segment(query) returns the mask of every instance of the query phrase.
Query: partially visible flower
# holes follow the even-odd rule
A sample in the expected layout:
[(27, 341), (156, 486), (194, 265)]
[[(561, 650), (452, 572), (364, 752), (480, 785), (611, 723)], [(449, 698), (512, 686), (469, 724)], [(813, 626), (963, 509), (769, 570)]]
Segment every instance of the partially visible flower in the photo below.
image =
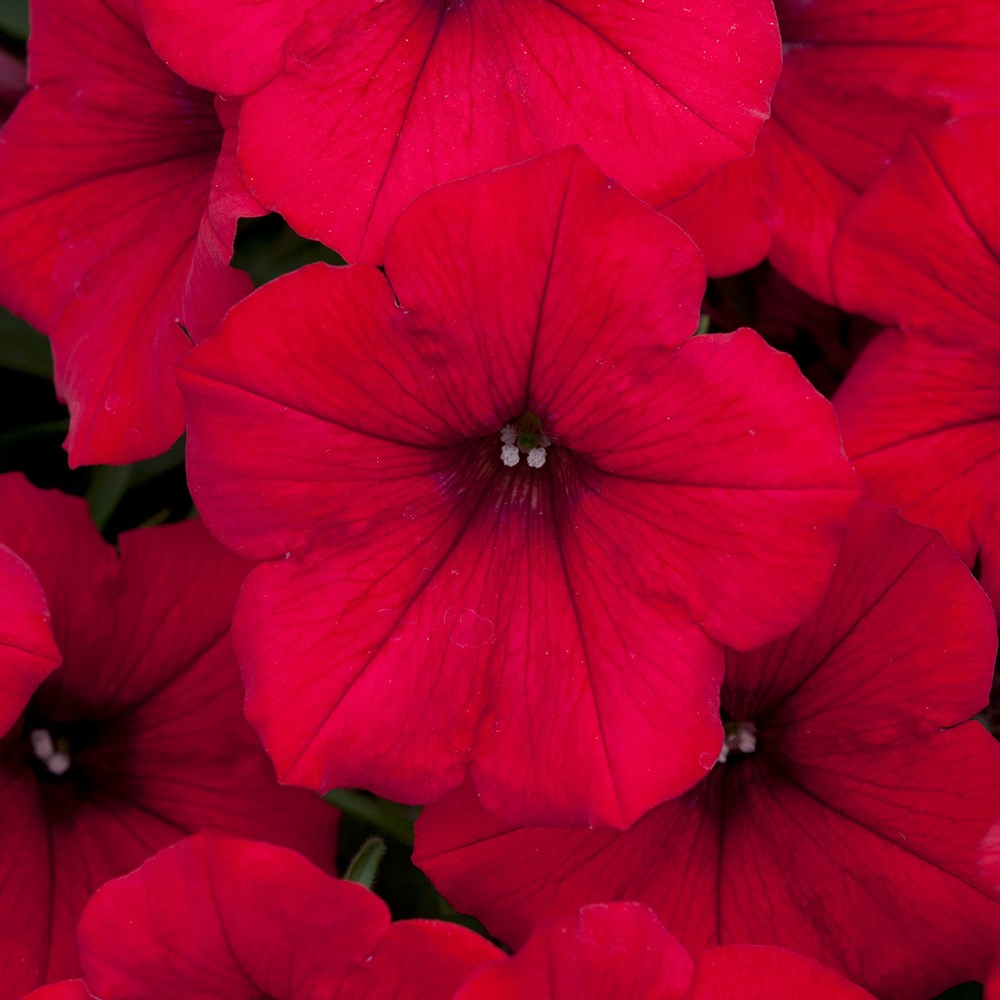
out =
[(248, 565), (220, 548), (197, 521), (126, 533), (119, 538), (120, 555), (95, 532), (84, 501), (31, 487), (19, 475), (0, 477), (0, 539), (30, 563), (44, 588), (63, 665), (40, 684), (13, 725), (0, 740), (0, 790), (4, 816), (0, 828), (0, 969), (0, 998), (11, 1000), (39, 984), (78, 973), (75, 927), (82, 906), (101, 883), (134, 868), (157, 850), (198, 829), (208, 829), (273, 840), (302, 849), (326, 866), (332, 862), (337, 812), (300, 790), (281, 788), (242, 711), (243, 692), (230, 646), (229, 615)]
[(727, 735), (717, 767), (692, 791), (651, 811), (626, 832), (519, 828), (486, 813), (466, 790), (425, 808), (417, 825), (415, 859), (456, 907), (479, 917), (493, 933), (513, 944), (524, 940), (537, 920), (590, 902), (635, 898), (652, 906), (668, 928), (694, 953), (713, 943), (776, 944), (815, 958), (887, 1000), (912, 1000), (986, 974), (1000, 924), (1000, 902), (976, 864), (981, 841), (1000, 813), (1000, 747), (977, 722), (963, 723), (986, 703), (996, 654), (996, 624), (984, 594), (937, 532), (906, 523), (893, 511), (865, 502), (856, 508), (828, 594), (816, 614), (790, 635), (749, 653), (729, 652), (721, 704)]
[(405, 801), (429, 801), (461, 783), (468, 773), (489, 805), (521, 820), (626, 825), (660, 800), (690, 787), (714, 763), (722, 737), (717, 705), (723, 653), (715, 639), (747, 648), (790, 629), (813, 609), (826, 584), (857, 484), (843, 456), (832, 412), (790, 363), (750, 331), (694, 338), (704, 278), (698, 252), (676, 227), (599, 174), (577, 149), (439, 188), (413, 203), (389, 237), (385, 276), (373, 267), (310, 267), (267, 285), (231, 311), (217, 333), (184, 364), (191, 487), (207, 523), (224, 543), (265, 564), (252, 572), (237, 607), (233, 632), (248, 688), (248, 712), (284, 779), (318, 788), (358, 784)]
[(326, 242), (350, 261), (382, 262), (385, 237), (394, 219), (412, 199), (432, 186), (577, 143), (603, 171), (643, 198), (656, 203), (692, 190), (715, 165), (747, 156), (766, 116), (780, 65), (780, 44), (770, 0), (716, 0), (708, 4), (675, 0), (475, 0), (469, 4), (417, 0), (344, 0), (335, 4), (275, 0), (139, 0), (153, 46), (184, 79), (220, 93), (246, 96), (240, 121), (239, 153), (250, 188), (261, 202), (278, 211), (302, 234)]
[(474, 972), (453, 1000), (689, 1000), (803, 1000), (872, 1000), (871, 995), (818, 963), (783, 949), (759, 946), (726, 946), (708, 949), (692, 957), (647, 906), (627, 902), (586, 906), (573, 915), (542, 924), (515, 955), (498, 959)]
[(902, 327), (882, 333), (861, 356), (835, 398), (848, 452), (875, 500), (899, 505), (906, 517), (938, 528), (970, 567), (978, 564), (981, 580), (1000, 614), (1000, 453), (997, 448), (997, 429), (1000, 424), (1000, 203), (995, 190), (1000, 171), (1000, 116), (983, 114), (912, 134), (891, 166), (851, 213), (838, 240), (835, 259), (838, 294), (849, 307)]
[(72, 465), (126, 462), (163, 452), (183, 431), (183, 416), (172, 364), (215, 326), (226, 309), (252, 288), (247, 276), (228, 267), (238, 216), (262, 213), (241, 182), (232, 131), (224, 136), (223, 123), (235, 121), (236, 105), (213, 107), (213, 95), (187, 85), (166, 68), (149, 47), (132, 0), (32, 0), (29, 51), (31, 91), (22, 99), (0, 137), (0, 301), (52, 338), (57, 392), (70, 406), (71, 424), (66, 444)]
[(472, 969), (503, 954), (485, 939), (458, 924), (420, 920), (391, 922), (387, 905), (363, 886), (330, 878), (293, 851), (261, 843), (198, 834), (166, 849), (131, 874), (104, 885), (87, 905), (79, 927), (81, 961), (88, 990), (102, 1000), (244, 1000), (263, 996), (274, 1000), (449, 1000)]
[(834, 302), (830, 269), (833, 238), (847, 211), (894, 155), (908, 129), (946, 121), (953, 116), (994, 109), (1000, 89), (1000, 8), (991, 0), (955, 0), (916, 4), (909, 0), (776, 0), (785, 60), (775, 93), (771, 119), (765, 124), (751, 160), (722, 167), (691, 197), (664, 209), (687, 229), (706, 254), (710, 275), (729, 274), (755, 265), (767, 254), (778, 271), (816, 298)]

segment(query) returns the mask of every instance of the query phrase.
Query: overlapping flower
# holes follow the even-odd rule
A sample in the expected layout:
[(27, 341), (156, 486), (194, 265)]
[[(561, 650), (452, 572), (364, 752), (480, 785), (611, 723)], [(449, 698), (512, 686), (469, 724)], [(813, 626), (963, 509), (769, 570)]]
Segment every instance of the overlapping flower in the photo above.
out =
[[(77, 972), (75, 925), (86, 900), (105, 880), (131, 870), (161, 848), (200, 828), (264, 838), (295, 846), (329, 867), (334, 855), (336, 813), (297, 790), (281, 789), (241, 710), (242, 694), (229, 640), (229, 616), (248, 566), (220, 548), (197, 521), (132, 533), (119, 538), (120, 558), (95, 532), (83, 501), (35, 489), (18, 476), (0, 477), (0, 539), (19, 556), (17, 572), (30, 565), (41, 585), (22, 589), (34, 601), (28, 626), (12, 638), (15, 656), (5, 648), (0, 670), (17, 684), (16, 700), (5, 696), (0, 741), (0, 784), (4, 805), (0, 836), (0, 883), (5, 904), (0, 909), (0, 997), (17, 998), (37, 984)], [(44, 593), (56, 647), (36, 641), (43, 623), (36, 605)], [(3, 611), (5, 630), (25, 620), (21, 607), (7, 601)], [(25, 636), (34, 638), (41, 655), (28, 659)]]
[(661, 805), (625, 832), (518, 828), (484, 812), (465, 791), (426, 809), (418, 825), (417, 858), (455, 904), (478, 914), (505, 940), (522, 940), (535, 918), (601, 899), (639, 899), (654, 907), (669, 928), (693, 950), (719, 943), (777, 944), (820, 959), (884, 997), (904, 1000), (985, 975), (1000, 925), (1000, 901), (977, 869), (975, 856), (998, 810), (994, 790), (1000, 787), (1000, 748), (978, 723), (959, 724), (985, 703), (996, 652), (996, 630), (989, 602), (938, 534), (906, 523), (886, 509), (863, 502), (854, 514), (834, 578), (821, 608), (797, 632), (749, 653), (729, 653), (721, 708), (728, 735), (713, 773), (687, 795)]

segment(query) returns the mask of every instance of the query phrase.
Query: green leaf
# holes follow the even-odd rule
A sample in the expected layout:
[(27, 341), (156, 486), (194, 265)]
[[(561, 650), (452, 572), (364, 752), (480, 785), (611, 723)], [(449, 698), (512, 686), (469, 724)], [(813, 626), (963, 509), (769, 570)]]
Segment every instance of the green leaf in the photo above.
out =
[[(6, 311), (0, 309), (0, 367), (48, 379), (52, 377), (53, 369), (50, 345), (48, 339), (33, 329), (30, 325)], [(0, 10), (5, 1), (0, 0)]]
[[(129, 465), (121, 466), (95, 466), (85, 496), (90, 507), (92, 519), (99, 530), (103, 531), (129, 489), (145, 483), (182, 464), (184, 459), (184, 442), (183, 437), (164, 454)], [(154, 513), (154, 519), (163, 519), (170, 514), (167, 510), (162, 518)]]
[(0, 30), (12, 37), (23, 41), (27, 39), (29, 31), (28, 0), (0, 0)]
[(419, 808), (402, 805), (361, 792), (348, 789), (338, 789), (327, 793), (324, 799), (346, 814), (368, 823), (380, 832), (411, 848), (414, 841), (413, 825), (419, 812)]
[(91, 514), (92, 519), (99, 531), (103, 531), (112, 515), (124, 496), (129, 486), (132, 473), (132, 466), (100, 466), (94, 468), (89, 486), (85, 495)]

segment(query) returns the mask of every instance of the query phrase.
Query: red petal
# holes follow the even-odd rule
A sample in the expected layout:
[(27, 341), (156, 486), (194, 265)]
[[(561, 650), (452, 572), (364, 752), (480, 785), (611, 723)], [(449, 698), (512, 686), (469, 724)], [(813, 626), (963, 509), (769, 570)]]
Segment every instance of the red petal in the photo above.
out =
[(479, 969), (456, 995), (454, 1000), (633, 1000), (642, 996), (662, 1000), (686, 1000), (695, 965), (690, 956), (647, 907), (632, 903), (587, 906), (573, 916), (544, 925), (515, 955)]
[[(614, 539), (619, 551), (628, 551), (643, 575), (679, 595), (711, 636), (744, 649), (788, 631), (817, 605), (828, 580), (840, 543), (842, 522), (857, 497), (857, 479), (845, 466), (834, 418), (829, 404), (805, 382), (789, 357), (772, 349), (750, 330), (693, 338), (664, 364), (667, 392), (651, 379), (642, 389), (643, 406), (618, 425), (615, 416), (572, 437), (571, 444), (604, 472), (600, 492), (582, 511), (592, 511), (592, 529)], [(626, 511), (634, 517), (627, 525), (631, 540), (618, 539), (618, 523)]]
[[(768, 255), (771, 243), (771, 217), (773, 210), (770, 206), (768, 180), (762, 156), (752, 155), (716, 170), (703, 185), (689, 195), (662, 206), (660, 210), (685, 230), (698, 246), (705, 258), (708, 274), (712, 277), (728, 276), (754, 267)], [(762, 137), (769, 126), (765, 123)]]
[(107, 884), (90, 901), (80, 923), (81, 954), (88, 988), (106, 1000), (241, 1000), (251, 992), (292, 1000), (309, 1000), (318, 996), (350, 1000), (447, 1000), (470, 969), (499, 955), (497, 949), (467, 929), (441, 923), (390, 924), (386, 904), (361, 886), (332, 879), (289, 850), (258, 843), (201, 836), (187, 839), (160, 853), (136, 872)]
[(926, 328), (941, 338), (956, 342), (977, 338), (988, 342), (995, 354), (1000, 354), (1000, 211), (994, 181), (1000, 166), (996, 138), (1000, 124), (1000, 115), (968, 117), (910, 135), (892, 165), (870, 189), (848, 218), (838, 241), (835, 263), (838, 296), (846, 307), (907, 328)]
[(823, 965), (787, 950), (764, 946), (745, 946), (733, 945), (707, 949), (698, 956), (694, 984), (688, 1000), (799, 1000), (806, 997), (829, 1000), (872, 1000), (872, 995)]
[(29, 566), (6, 546), (0, 544), (0, 605), (3, 615), (0, 625), (0, 738), (9, 730), (38, 686), (61, 662), (61, 656), (53, 637), (48, 608), (40, 582)]
[(76, 979), (45, 986), (27, 995), (23, 1000), (92, 1000), (92, 996), (86, 988), (83, 980)]
[(848, 450), (873, 499), (899, 505), (906, 517), (938, 528), (969, 566), (979, 557), (983, 567), (983, 577), (996, 606), (1000, 608), (1000, 587), (997, 580), (997, 541), (1000, 537), (1000, 460), (996, 448), (996, 430), (1000, 416), (1000, 354), (993, 336), (971, 335), (966, 343), (951, 344), (889, 330), (879, 335), (861, 355), (834, 399)]

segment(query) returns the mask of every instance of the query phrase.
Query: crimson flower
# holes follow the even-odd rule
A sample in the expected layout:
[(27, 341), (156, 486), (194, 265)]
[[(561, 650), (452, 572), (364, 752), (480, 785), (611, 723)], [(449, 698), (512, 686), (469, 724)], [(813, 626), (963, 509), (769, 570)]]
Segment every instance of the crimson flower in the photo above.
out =
[(667, 212), (688, 231), (706, 254), (710, 275), (735, 273), (759, 262), (766, 254), (784, 276), (820, 300), (833, 301), (829, 259), (835, 233), (846, 212), (893, 156), (908, 129), (995, 107), (1000, 81), (1000, 8), (991, 0), (970, 0), (915, 4), (910, 0), (775, 0), (785, 56), (770, 119), (763, 128), (753, 157), (720, 169), (690, 198), (668, 207)]
[(462, 783), (467, 771), (491, 807), (525, 820), (625, 825), (657, 802), (690, 786), (714, 763), (722, 737), (716, 705), (723, 657), (716, 639), (747, 647), (786, 631), (812, 610), (826, 582), (857, 482), (844, 459), (830, 409), (790, 364), (749, 331), (693, 338), (704, 281), (700, 255), (676, 227), (599, 174), (579, 151), (569, 150), (431, 191), (403, 215), (386, 245), (388, 279), (373, 266), (309, 267), (266, 286), (239, 306), (184, 366), (191, 488), (211, 530), (231, 548), (264, 562), (246, 581), (233, 630), (248, 689), (247, 708), (284, 780), (319, 788), (356, 783), (404, 801), (427, 801)]
[[(72, 464), (128, 462), (164, 451), (183, 431), (182, 409), (172, 363), (212, 329), (229, 306), (252, 288), (248, 276), (229, 268), (237, 217), (262, 212), (243, 187), (234, 153), (235, 133), (224, 134), (211, 94), (189, 86), (168, 70), (149, 48), (132, 0), (34, 0), (31, 7), (30, 91), (20, 103), (0, 136), (0, 299), (52, 339), (57, 393), (68, 403), (72, 420), (66, 444)], [(224, 120), (235, 120), (236, 108), (219, 104)]]
[(980, 841), (1000, 813), (1000, 748), (978, 722), (962, 723), (987, 702), (996, 648), (996, 626), (987, 598), (937, 532), (905, 522), (893, 511), (864, 501), (854, 513), (828, 594), (816, 614), (792, 634), (749, 653), (728, 653), (721, 701), (727, 736), (719, 762), (705, 780), (681, 798), (660, 805), (625, 832), (518, 828), (485, 812), (466, 789), (425, 809), (418, 823), (415, 858), (455, 906), (478, 915), (495, 934), (515, 943), (524, 939), (534, 920), (591, 902), (635, 898), (652, 906), (669, 929), (695, 953), (712, 944), (749, 943), (784, 946), (825, 963), (886, 1000), (913, 1000), (985, 974), (1000, 924), (1000, 905), (976, 867)]
[(5, 901), (0, 911), (0, 997), (9, 1000), (44, 982), (78, 973), (75, 929), (79, 913), (92, 892), (105, 881), (133, 868), (159, 849), (200, 828), (271, 839), (300, 848), (326, 865), (332, 857), (336, 812), (302, 791), (278, 787), (269, 763), (242, 712), (242, 692), (228, 634), (231, 608), (248, 566), (220, 548), (197, 521), (123, 534), (119, 540), (120, 556), (96, 534), (83, 501), (36, 489), (18, 475), (0, 477), (0, 538), (30, 564), (44, 588), (63, 665), (37, 687), (12, 727), (0, 736), (0, 794), (4, 802), (0, 838), (0, 877)]
[(267, 844), (197, 834), (166, 849), (136, 871), (99, 889), (84, 911), (79, 928), (80, 955), (87, 989), (103, 1000), (244, 1000), (248, 997), (297, 1000), (448, 1000), (472, 968), (500, 956), (499, 950), (477, 934), (455, 924), (420, 920), (391, 923), (387, 906), (363, 886), (330, 878), (293, 851)]
[(693, 958), (647, 906), (630, 902), (586, 906), (571, 916), (542, 924), (514, 956), (501, 958), (474, 971), (453, 1000), (639, 1000), (644, 997), (659, 1000), (799, 1000), (805, 996), (827, 1000), (872, 1000), (871, 994), (814, 961), (776, 947), (733, 945), (707, 949)]
[(770, 0), (717, 0), (709, 5), (670, 0), (476, 0), (472, 3), (387, 0), (325, 4), (267, 0), (139, 0), (153, 46), (184, 79), (219, 93), (246, 96), (240, 120), (239, 153), (250, 188), (261, 202), (278, 211), (303, 235), (323, 240), (349, 259), (380, 262), (389, 225), (413, 198), (434, 185), (579, 142), (601, 169), (647, 200), (662, 201), (693, 189), (715, 165), (748, 155), (765, 118), (780, 65), (779, 39)]
[(896, 161), (851, 213), (838, 240), (835, 264), (838, 294), (851, 307), (902, 328), (883, 332), (860, 357), (835, 398), (848, 451), (874, 499), (900, 505), (905, 516), (938, 528), (969, 566), (979, 564), (981, 581), (1000, 612), (1000, 455), (995, 437), (1000, 415), (1000, 215), (992, 185), (1000, 172), (999, 115), (969, 117), (911, 135)]

